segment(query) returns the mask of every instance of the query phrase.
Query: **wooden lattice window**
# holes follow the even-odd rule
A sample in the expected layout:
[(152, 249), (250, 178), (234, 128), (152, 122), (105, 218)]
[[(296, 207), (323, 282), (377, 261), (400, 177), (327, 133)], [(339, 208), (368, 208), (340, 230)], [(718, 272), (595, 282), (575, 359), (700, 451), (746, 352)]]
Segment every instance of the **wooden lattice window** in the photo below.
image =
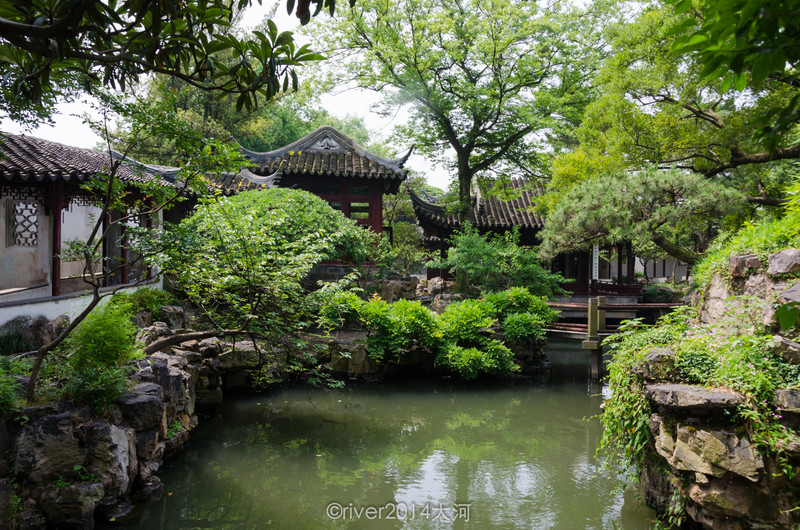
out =
[(34, 247), (38, 245), (39, 225), (38, 204), (34, 202), (20, 201), (7, 201), (6, 206), (7, 217), (6, 230), (6, 246), (23, 246)]

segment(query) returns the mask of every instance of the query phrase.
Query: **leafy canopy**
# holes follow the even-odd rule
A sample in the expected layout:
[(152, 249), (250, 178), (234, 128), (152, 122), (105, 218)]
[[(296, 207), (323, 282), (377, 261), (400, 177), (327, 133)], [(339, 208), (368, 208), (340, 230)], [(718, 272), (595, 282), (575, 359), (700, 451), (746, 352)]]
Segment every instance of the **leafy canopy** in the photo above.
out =
[(602, 176), (585, 181), (573, 187), (548, 215), (547, 224), (541, 235), (543, 241), (539, 251), (545, 257), (553, 257), (560, 252), (586, 248), (593, 244), (610, 244), (631, 239), (638, 244), (654, 243), (666, 253), (690, 264), (695, 263), (709, 243), (707, 234), (709, 222), (734, 214), (745, 206), (745, 200), (740, 193), (696, 174), (675, 169), (664, 171), (651, 168), (637, 172)]
[(383, 92), (382, 110), (389, 114), (406, 107), (411, 112), (408, 124), (397, 128), (401, 136), (415, 142), (419, 150), (430, 158), (446, 161), (458, 174), (460, 209), (467, 214), (474, 177), (517, 171), (529, 176), (538, 175), (539, 154), (549, 137), (556, 143), (579, 119), (581, 108), (590, 97), (588, 80), (594, 57), (603, 50), (586, 26), (596, 13), (590, 9), (580, 12), (565, 2), (536, 3), (501, 0), (455, 2), (418, 0), (364, 0), (335, 20), (315, 26), (315, 34), (331, 52), (334, 82), (353, 82), (360, 87)]
[[(306, 45), (297, 46), (291, 32), (280, 32), (271, 20), (264, 29), (242, 37), (230, 30), (236, 14), (251, 4), (251, 0), (196, 0), (188, 2), (167, 2), (156, 0), (101, 0), (44, 1), (12, 0), (0, 3), (0, 100), (9, 116), (16, 120), (32, 122), (41, 117), (50, 117), (55, 101), (101, 85), (125, 89), (145, 73), (160, 73), (181, 79), (202, 89), (238, 95), (237, 108), (252, 107), (257, 92), (269, 99), (299, 86), (295, 66), (323, 58)], [(316, 4), (318, 13), (324, 4), (333, 13), (335, 0), (299, 0), (296, 14), (306, 23), (310, 17), (310, 3)], [(289, 0), (288, 5), (290, 12), (295, 1)]]
[(360, 263), (368, 259), (374, 234), (357, 226), (318, 197), (305, 191), (286, 189), (267, 189), (242, 193), (234, 196), (212, 199), (200, 205), (193, 216), (183, 221), (178, 229), (164, 235), (174, 241), (174, 247), (166, 255), (165, 268), (174, 274), (179, 285), (194, 302), (201, 306), (218, 326), (251, 331), (264, 335), (278, 343), (293, 335), (307, 323), (315, 306), (313, 299), (302, 283), (313, 266), (327, 259), (336, 259), (347, 262)]

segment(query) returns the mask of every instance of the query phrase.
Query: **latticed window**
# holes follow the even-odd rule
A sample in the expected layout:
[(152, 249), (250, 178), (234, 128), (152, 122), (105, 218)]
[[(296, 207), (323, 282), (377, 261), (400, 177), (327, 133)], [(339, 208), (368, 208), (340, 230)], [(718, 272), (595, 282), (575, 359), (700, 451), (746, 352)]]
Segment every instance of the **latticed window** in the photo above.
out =
[(27, 246), (34, 247), (38, 245), (39, 224), (38, 207), (37, 203), (33, 202), (17, 201), (7, 201), (6, 206), (7, 217), (6, 232), (6, 246)]

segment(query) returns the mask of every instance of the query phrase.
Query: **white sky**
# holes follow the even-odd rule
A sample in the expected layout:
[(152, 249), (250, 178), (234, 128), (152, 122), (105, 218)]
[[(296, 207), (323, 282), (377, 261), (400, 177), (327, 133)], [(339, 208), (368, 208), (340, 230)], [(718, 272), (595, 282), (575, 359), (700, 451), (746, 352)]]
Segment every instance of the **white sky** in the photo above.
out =
[[(23, 131), (20, 125), (6, 118), (0, 118), (0, 130), (12, 134), (25, 134), (73, 146), (88, 148), (94, 147), (101, 139), (84, 122), (82, 116), (93, 109), (84, 101), (58, 105), (59, 114), (55, 118), (55, 124), (41, 126), (32, 131)], [(405, 114), (401, 112), (397, 116), (385, 117), (371, 111), (371, 107), (381, 95), (372, 91), (354, 90), (342, 90), (321, 96), (322, 106), (335, 116), (343, 118), (348, 115), (354, 115), (362, 118), (374, 139), (386, 142), (392, 146), (391, 135), (393, 127), (404, 120)], [(412, 155), (405, 167), (423, 173), (430, 184), (445, 189), (451, 177), (447, 171), (434, 167), (431, 162), (418, 155)], [(274, 20), (280, 31), (295, 30), (300, 27), (296, 17), (287, 15), (285, 0), (280, 1)], [(270, 0), (263, 0), (264, 5), (259, 6), (257, 2), (245, 13), (242, 24), (246, 27), (252, 27), (260, 23), (269, 10)], [(405, 153), (411, 145), (392, 145), (401, 154)], [(347, 3), (342, 1), (340, 9), (347, 9)], [(303, 73), (300, 68), (298, 75), (303, 83)], [(320, 18), (328, 15), (321, 12)]]

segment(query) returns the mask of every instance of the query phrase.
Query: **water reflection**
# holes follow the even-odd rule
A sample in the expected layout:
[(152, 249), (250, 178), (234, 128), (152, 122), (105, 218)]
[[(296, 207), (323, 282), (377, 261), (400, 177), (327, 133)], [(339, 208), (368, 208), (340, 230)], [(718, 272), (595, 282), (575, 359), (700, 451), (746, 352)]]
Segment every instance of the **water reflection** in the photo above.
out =
[[(219, 416), (206, 419), (194, 433), (185, 454), (160, 472), (166, 494), (145, 504), (138, 523), (128, 528), (166, 529), (187, 528), (581, 528), (651, 528), (652, 513), (615, 489), (616, 482), (593, 456), (600, 436), (600, 423), (583, 419), (598, 413), (602, 397), (588, 394), (584, 377), (561, 377), (558, 383), (523, 383), (479, 388), (430, 382), (332, 391), (289, 389), (270, 395), (229, 400)], [(382, 508), (381, 518), (369, 517), (368, 507)]]

